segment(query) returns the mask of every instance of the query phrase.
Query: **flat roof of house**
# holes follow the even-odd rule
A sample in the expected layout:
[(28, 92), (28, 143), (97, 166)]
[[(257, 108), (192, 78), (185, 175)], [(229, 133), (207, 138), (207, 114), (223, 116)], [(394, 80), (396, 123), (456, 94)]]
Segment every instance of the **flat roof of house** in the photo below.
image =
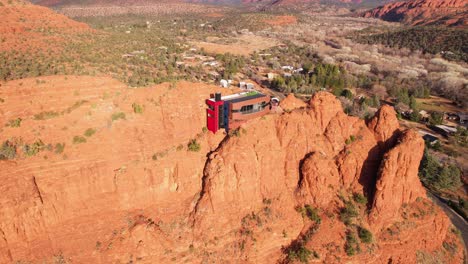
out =
[[(244, 101), (259, 98), (267, 96), (257, 91), (251, 91), (249, 92), (245, 92), (229, 95), (220, 97), (222, 98), (220, 99), (226, 102), (230, 102), (235, 103)], [(214, 102), (215, 100), (215, 98), (208, 99)]]
[(444, 125), (436, 125), (436, 127), (448, 132), (455, 132), (453, 133), (457, 132), (457, 129), (453, 127), (451, 127)]

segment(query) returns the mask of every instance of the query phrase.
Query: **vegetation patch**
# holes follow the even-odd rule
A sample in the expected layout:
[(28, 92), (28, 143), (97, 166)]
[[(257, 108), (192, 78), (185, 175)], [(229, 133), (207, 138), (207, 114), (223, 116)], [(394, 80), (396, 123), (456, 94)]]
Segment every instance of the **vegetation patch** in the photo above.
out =
[(319, 215), (318, 214), (318, 210), (317, 208), (313, 208), (311, 205), (307, 204), (303, 206), (305, 207), (296, 207), (296, 211), (300, 213), (301, 213), (302, 217), (306, 217), (310, 220), (315, 222), (315, 223), (319, 224), (321, 223), (321, 219)]
[(144, 106), (142, 105), (136, 104), (138, 103), (133, 103), (132, 106), (134, 113), (138, 114), (142, 114), (144, 111)]
[(73, 143), (76, 144), (86, 143), (87, 141), (85, 137), (81, 136), (75, 136), (73, 139)]
[(355, 206), (352, 201), (345, 201), (345, 206), (341, 209), (340, 214), (340, 218), (343, 223), (345, 223), (345, 225), (351, 225), (354, 219), (354, 218), (358, 216), (358, 212)]
[(92, 128), (88, 128), (84, 133), (84, 134), (86, 137), (90, 137), (96, 133), (96, 130)]
[(7, 140), (8, 141), (3, 142), (0, 148), (0, 160), (10, 160), (15, 158), (16, 157), (17, 149), (16, 144), (11, 141)]
[(346, 234), (346, 240), (345, 247), (345, 251), (348, 256), (352, 256), (355, 255), (360, 252), (360, 247), (357, 239), (353, 232), (350, 230), (348, 230)]
[(22, 119), (20, 118), (15, 118), (17, 119), (10, 120), (6, 126), (11, 127), (12, 127), (16, 128), (21, 126)]
[(362, 43), (369, 44), (382, 44), (390, 47), (407, 48), (414, 50), (421, 50), (424, 52), (435, 54), (442, 53), (446, 59), (457, 60), (462, 60), (468, 63), (468, 52), (465, 47), (466, 43), (468, 43), (468, 30), (442, 27), (411, 27), (400, 30), (390, 31), (379, 34), (368, 35), (367, 33), (360, 35), (354, 38)]
[(63, 153), (65, 147), (65, 143), (57, 143), (55, 146), (55, 152), (56, 154), (60, 154)]
[(111, 118), (113, 122), (114, 121), (121, 119), (125, 120), (126, 118), (126, 117), (125, 113), (121, 112), (119, 112), (112, 114)]
[(447, 190), (455, 190), (462, 186), (461, 176), (461, 172), (459, 168), (452, 164), (442, 164), (438, 162), (435, 158), (426, 151), (425, 150), (424, 155), (419, 168), (419, 176), (424, 185), (436, 191)]
[(368, 203), (367, 197), (362, 194), (358, 193), (354, 193), (353, 195), (353, 199), (356, 203), (365, 205), (366, 204)]
[(188, 146), (188, 150), (193, 152), (197, 152), (200, 151), (201, 147), (199, 143), (198, 143), (196, 139), (194, 139), (190, 140), (190, 141), (187, 146)]
[(363, 227), (359, 227), (358, 230), (358, 235), (361, 241), (361, 242), (366, 243), (371, 243), (373, 239), (373, 236), (371, 232), (365, 228)]
[(46, 146), (41, 140), (37, 140), (32, 144), (25, 144), (23, 147), (23, 151), (26, 156), (34, 156), (45, 149), (46, 147)]
[(45, 120), (54, 118), (60, 116), (60, 113), (53, 111), (46, 111), (38, 114), (35, 114), (34, 117), (35, 120)]

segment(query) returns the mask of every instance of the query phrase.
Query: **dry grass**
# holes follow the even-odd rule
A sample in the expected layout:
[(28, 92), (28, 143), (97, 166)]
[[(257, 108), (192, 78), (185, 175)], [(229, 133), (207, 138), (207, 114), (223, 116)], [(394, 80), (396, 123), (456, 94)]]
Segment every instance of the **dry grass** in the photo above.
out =
[(419, 102), (419, 107), (423, 110), (429, 111), (446, 112), (461, 112), (464, 110), (454, 105), (452, 101), (447, 99), (435, 96), (431, 96), (430, 98), (424, 99), (417, 99), (418, 104)]
[(258, 51), (270, 48), (278, 44), (277, 40), (260, 36), (246, 34), (232, 39), (232, 43), (227, 44), (213, 43), (217, 39), (211, 38), (209, 39), (214, 41), (212, 42), (193, 42), (191, 43), (199, 48), (202, 48), (209, 53), (214, 54), (220, 54), (229, 53), (237, 55), (242, 55), (247, 56), (251, 54), (255, 51)]

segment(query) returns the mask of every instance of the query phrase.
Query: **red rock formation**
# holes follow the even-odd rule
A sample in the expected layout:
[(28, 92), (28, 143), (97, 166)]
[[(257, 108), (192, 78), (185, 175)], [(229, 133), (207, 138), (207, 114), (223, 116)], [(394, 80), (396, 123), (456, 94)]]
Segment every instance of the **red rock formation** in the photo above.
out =
[(390, 3), (386, 5), (373, 9), (362, 14), (363, 17), (370, 17), (379, 18), (387, 21), (400, 22), (413, 25), (427, 25), (442, 24), (450, 26), (466, 27), (468, 24), (468, 9), (466, 0), (409, 0), (411, 1)]
[(386, 153), (383, 158), (378, 178), (372, 207), (371, 218), (372, 222), (381, 222), (373, 226), (385, 226), (395, 221), (395, 217), (399, 217), (399, 211), (402, 206), (416, 201), (416, 199), (426, 197), (425, 191), (419, 179), (418, 174), (419, 163), (422, 158), (424, 150), (424, 141), (415, 131), (409, 130), (404, 133), (399, 139), (397, 145)]
[[(204, 98), (220, 88), (183, 82), (172, 88), (165, 84), (145, 89), (128, 89), (117, 81), (106, 78), (60, 76), (43, 78), (45, 85), (33, 79), (8, 82), (0, 87), (0, 97), (6, 100), (0, 104), (1, 144), (6, 138), (18, 143), (18, 157), (0, 164), (0, 263), (29, 262), (52, 262), (58, 259), (78, 263), (136, 262), (153, 263), (184, 262), (226, 262), (271, 263), (285, 258), (282, 249), (311, 227), (294, 208), (308, 203), (317, 208), (323, 223), (305, 246), (318, 252), (321, 261), (332, 263), (348, 261), (361, 263), (416, 262), (416, 250), (431, 252), (442, 248), (442, 242), (454, 239), (448, 231), (449, 220), (426, 198), (417, 177), (417, 167), (421, 156), (422, 140), (412, 131), (403, 133), (396, 144), (385, 151), (379, 147), (378, 140), (388, 141), (396, 117), (384, 108), (369, 129), (363, 120), (345, 115), (338, 100), (330, 93), (320, 92), (313, 96), (308, 107), (281, 114), (273, 114), (244, 124), (237, 134), (227, 137), (221, 132), (215, 135), (203, 132), (205, 113)], [(359, 210), (359, 224), (369, 227), (374, 233), (373, 249), (349, 258), (344, 252), (346, 227), (337, 214), (353, 192), (372, 193), (376, 195), (368, 195), (372, 211), (369, 222), (365, 207)], [(39, 139), (52, 147), (29, 157), (23, 153), (24, 144), (31, 144)], [(82, 135), (89, 128), (95, 128), (96, 134), (86, 138), (86, 143), (73, 143), (73, 137)], [(199, 152), (187, 151), (187, 143), (195, 137), (202, 147)], [(38, 120), (33, 116), (44, 111), (60, 113), (50, 119)], [(18, 117), (23, 119), (20, 128), (4, 127), (5, 122)], [(144, 105), (144, 112), (140, 114), (133, 112), (132, 103)], [(444, 257), (443, 261), (461, 261), (461, 250), (452, 258)], [(126, 113), (125, 119), (111, 120), (112, 113)], [(55, 143), (65, 143), (63, 154), (55, 150)], [(82, 105), (69, 111), (69, 107), (83, 100)], [(380, 158), (383, 154), (385, 158), (380, 166)]]
[(293, 110), (299, 108), (306, 107), (307, 105), (306, 103), (299, 99), (295, 97), (293, 93), (290, 93), (285, 99), (280, 102), (280, 107), (284, 110), (288, 111)]

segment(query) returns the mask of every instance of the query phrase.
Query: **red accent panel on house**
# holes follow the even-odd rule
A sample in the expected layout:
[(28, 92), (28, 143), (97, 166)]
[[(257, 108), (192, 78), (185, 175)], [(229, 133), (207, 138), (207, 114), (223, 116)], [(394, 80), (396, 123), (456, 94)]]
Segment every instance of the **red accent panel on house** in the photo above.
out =
[(216, 102), (208, 99), (207, 101), (206, 99), (206, 103), (208, 106), (207, 110), (206, 108), (207, 122), (207, 129), (212, 132), (215, 133), (219, 130), (219, 124), (218, 126), (219, 120), (219, 107), (217, 106), (223, 105), (224, 101), (218, 101)]

